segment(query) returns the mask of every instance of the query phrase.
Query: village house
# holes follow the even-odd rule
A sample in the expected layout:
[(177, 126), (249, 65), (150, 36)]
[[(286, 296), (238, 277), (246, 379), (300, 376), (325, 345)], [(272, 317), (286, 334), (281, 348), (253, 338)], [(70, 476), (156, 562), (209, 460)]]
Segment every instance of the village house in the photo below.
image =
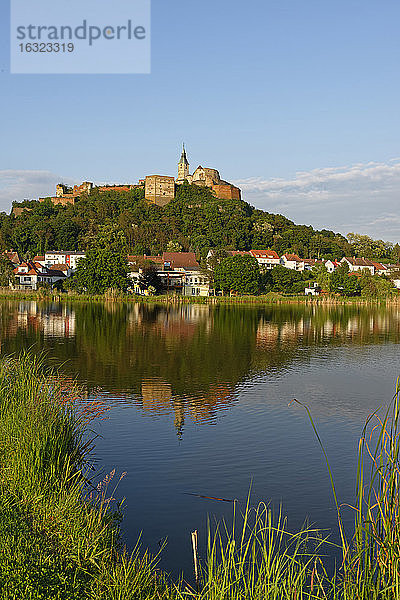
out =
[[(47, 267), (49, 267), (62, 264), (67, 265), (72, 272), (76, 270), (78, 263), (81, 258), (85, 258), (85, 252), (73, 251), (47, 251), (43, 258), (43, 264)], [(36, 258), (42, 258), (41, 256)]]
[(326, 260), (324, 263), (328, 273), (333, 273), (340, 265), (340, 263), (336, 260)]
[(373, 261), (371, 261), (375, 268), (375, 274), (382, 275), (382, 274), (386, 274), (388, 270), (387, 266), (381, 263)]
[(280, 259), (280, 264), (287, 268), (298, 271), (303, 271), (304, 269), (304, 263), (302, 259), (300, 258), (295, 254), (285, 253), (287, 254), (282, 255)]
[(364, 270), (369, 270), (372, 276), (375, 274), (375, 267), (373, 262), (364, 258), (348, 257), (343, 257), (340, 262), (349, 265), (349, 272), (361, 272)]
[(250, 255), (256, 259), (261, 269), (265, 270), (269, 270), (276, 266), (280, 264), (280, 258), (278, 254), (273, 250), (250, 250)]
[(314, 282), (313, 284), (308, 287), (305, 288), (305, 295), (318, 296), (319, 296), (321, 292), (321, 288), (317, 282)]
[(18, 253), (12, 250), (8, 251), (3, 252), (3, 256), (5, 256), (12, 264), (15, 269), (21, 262), (21, 258)]
[(202, 272), (199, 264), (196, 259), (195, 254), (190, 252), (165, 252), (160, 256), (128, 256), (128, 262), (131, 267), (131, 271), (129, 275), (132, 280), (134, 292), (140, 294), (146, 293), (140, 288), (140, 275), (143, 273), (145, 264), (153, 264), (153, 265), (162, 285), (163, 291), (167, 292), (173, 292), (187, 296), (208, 296), (210, 293), (210, 283), (208, 277)]
[(16, 289), (24, 289), (37, 290), (40, 286), (40, 284), (46, 284), (52, 286), (60, 280), (64, 280), (67, 276), (65, 271), (54, 267), (50, 269), (38, 262), (27, 260), (29, 261), (23, 262), (14, 269), (14, 273), (16, 280), (16, 285), (9, 284)]

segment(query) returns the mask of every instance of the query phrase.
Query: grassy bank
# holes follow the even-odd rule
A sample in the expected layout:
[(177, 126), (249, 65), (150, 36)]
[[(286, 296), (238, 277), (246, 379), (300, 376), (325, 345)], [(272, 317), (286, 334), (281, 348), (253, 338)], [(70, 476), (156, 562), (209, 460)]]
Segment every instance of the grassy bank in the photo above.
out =
[(23, 291), (0, 288), (0, 299), (15, 300), (26, 300), (68, 302), (123, 302), (149, 304), (172, 304), (177, 305), (186, 304), (221, 305), (263, 305), (286, 304), (296, 304), (316, 306), (345, 305), (353, 305), (368, 306), (376, 304), (382, 304), (390, 306), (400, 306), (400, 295), (369, 298), (357, 296), (351, 297), (345, 297), (333, 294), (314, 297), (310, 296), (271, 292), (261, 295), (219, 296), (204, 297), (198, 296), (193, 297), (170, 294), (151, 296), (133, 295), (111, 290), (102, 295), (52, 292), (45, 290), (34, 291), (30, 290)]
[(191, 598), (202, 600), (292, 600), (324, 598), (334, 600), (400, 600), (400, 542), (399, 395), (397, 391), (389, 411), (384, 415), (371, 417), (360, 441), (357, 483), (358, 496), (354, 505), (354, 530), (347, 538), (342, 521), (342, 509), (336, 497), (333, 479), (332, 484), (337, 506), (343, 561), (334, 575), (326, 573), (323, 556), (332, 550), (319, 532), (308, 529), (292, 534), (286, 531), (285, 520), (280, 514), (274, 519), (268, 506), (262, 505), (253, 510), (248, 506), (242, 515), (236, 514), (231, 528), (223, 524), (208, 535), (208, 546), (200, 563), (198, 586), (171, 582), (157, 568), (157, 563), (146, 552), (136, 551), (128, 555), (121, 546), (118, 525), (120, 515), (114, 500), (114, 480), (111, 473), (99, 484), (90, 464), (91, 444), (88, 431), (90, 420), (101, 416), (102, 408), (99, 404), (82, 401), (74, 389), (64, 383), (60, 376), (44, 372), (39, 360), (27, 355), (4, 359), (0, 363), (0, 599), (43, 599), (180, 600)]

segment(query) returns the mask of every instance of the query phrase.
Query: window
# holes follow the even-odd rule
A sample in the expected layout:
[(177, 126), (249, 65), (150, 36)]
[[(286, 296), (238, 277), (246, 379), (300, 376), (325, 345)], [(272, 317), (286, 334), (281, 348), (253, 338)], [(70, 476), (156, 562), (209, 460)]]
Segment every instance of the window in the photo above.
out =
[(196, 288), (192, 288), (192, 294), (193, 296), (196, 295)]

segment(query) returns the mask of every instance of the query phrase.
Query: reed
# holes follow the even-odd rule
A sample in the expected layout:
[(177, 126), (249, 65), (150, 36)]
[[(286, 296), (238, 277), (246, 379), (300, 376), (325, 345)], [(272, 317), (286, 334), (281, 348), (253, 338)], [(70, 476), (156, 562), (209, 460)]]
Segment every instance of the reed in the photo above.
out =
[(18, 357), (11, 357), (0, 362), (0, 545), (0, 598), (97, 598), (153, 598), (158, 593), (164, 594), (165, 583), (155, 568), (157, 560), (145, 553), (140, 556), (138, 548), (128, 557), (119, 541), (118, 525), (120, 518), (119, 506), (113, 507), (113, 498), (115, 494), (114, 473), (109, 474), (97, 486), (91, 476), (90, 453), (92, 446), (88, 433), (88, 422), (103, 413), (103, 406), (90, 407), (80, 403), (78, 389), (65, 385), (61, 376), (45, 372), (41, 359), (24, 353)]

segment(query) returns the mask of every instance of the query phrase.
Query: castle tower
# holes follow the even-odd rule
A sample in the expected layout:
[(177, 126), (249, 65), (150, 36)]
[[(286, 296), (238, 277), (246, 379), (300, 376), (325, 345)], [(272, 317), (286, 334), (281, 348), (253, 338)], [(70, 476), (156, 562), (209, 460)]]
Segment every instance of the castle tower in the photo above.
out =
[(189, 163), (187, 159), (186, 152), (184, 144), (183, 143), (183, 148), (180, 160), (178, 164), (178, 176), (177, 181), (183, 181), (188, 178), (189, 174)]

